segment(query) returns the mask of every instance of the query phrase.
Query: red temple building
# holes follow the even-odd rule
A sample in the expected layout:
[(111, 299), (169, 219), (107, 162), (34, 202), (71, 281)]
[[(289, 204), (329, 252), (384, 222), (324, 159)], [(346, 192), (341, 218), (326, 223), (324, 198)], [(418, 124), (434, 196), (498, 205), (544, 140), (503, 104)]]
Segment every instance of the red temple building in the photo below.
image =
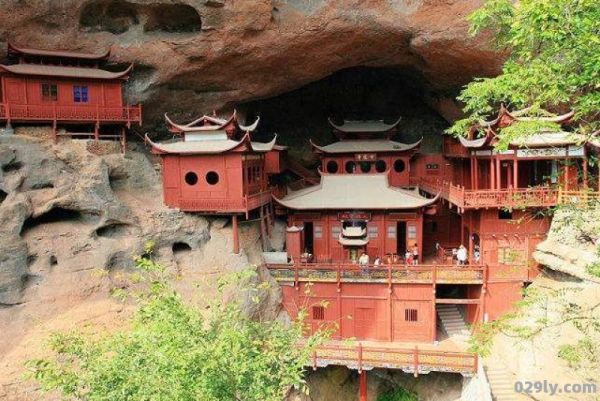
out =
[(190, 212), (232, 216), (234, 252), (239, 253), (238, 216), (242, 215), (247, 218), (253, 212), (259, 211), (263, 238), (269, 228), (272, 211), (271, 204), (272, 189), (269, 185), (268, 176), (279, 173), (281, 152), (284, 148), (276, 145), (276, 137), (268, 143), (254, 142), (251, 138), (259, 123), (259, 119), (249, 126), (241, 125), (235, 112), (229, 118), (224, 119), (213, 116), (203, 116), (185, 125), (176, 124), (165, 115), (169, 130), (180, 138), (174, 141), (154, 143), (146, 135), (146, 139), (151, 145), (154, 153), (161, 157), (162, 166), (164, 201), (167, 206)]
[[(123, 97), (123, 86), (129, 75), (133, 65), (117, 73), (100, 68), (108, 61), (110, 53), (93, 54), (21, 48), (9, 43), (6, 64), (0, 64), (0, 122), (4, 122), (9, 127), (13, 124), (51, 124), (56, 139), (59, 135), (89, 137), (97, 139), (119, 139), (124, 149), (126, 129), (135, 123), (142, 125), (142, 105), (130, 106), (125, 105)], [(59, 133), (58, 129), (68, 126), (84, 131)]]
[[(528, 117), (525, 111), (511, 113), (503, 107), (495, 120), (483, 122), (472, 129), (471, 138), (444, 138), (443, 154), (419, 154), (420, 143), (405, 144), (391, 140), (396, 124), (368, 121), (331, 124), (339, 141), (326, 146), (311, 145), (321, 158), (321, 181), (316, 185), (291, 192), (275, 200), (287, 217), (286, 261), (267, 261), (271, 273), (282, 286), (285, 308), (292, 317), (302, 308), (308, 309), (307, 324), (309, 331), (334, 327), (332, 342), (318, 350), (313, 359), (313, 366), (344, 365), (361, 371), (361, 401), (366, 399), (366, 370), (378, 367), (396, 368), (417, 374), (434, 370), (473, 374), (477, 369), (477, 357), (449, 344), (447, 339), (467, 331), (467, 324), (493, 320), (510, 310), (522, 294), (522, 289), (537, 275), (538, 267), (532, 256), (537, 244), (545, 239), (551, 220), (548, 209), (560, 203), (598, 199), (596, 183), (589, 183), (587, 155), (595, 147), (567, 131), (533, 133), (522, 141), (510, 143), (506, 150), (496, 150), (500, 130), (518, 121), (544, 121), (566, 126), (573, 113), (560, 116)], [(412, 265), (404, 258), (406, 252), (417, 244), (418, 264)], [(455, 257), (463, 244), (467, 261), (459, 266)], [(369, 255), (369, 265), (357, 263), (364, 251)], [(356, 340), (355, 346), (341, 341), (349, 339)], [(373, 264), (375, 257), (380, 257), (381, 263)]]

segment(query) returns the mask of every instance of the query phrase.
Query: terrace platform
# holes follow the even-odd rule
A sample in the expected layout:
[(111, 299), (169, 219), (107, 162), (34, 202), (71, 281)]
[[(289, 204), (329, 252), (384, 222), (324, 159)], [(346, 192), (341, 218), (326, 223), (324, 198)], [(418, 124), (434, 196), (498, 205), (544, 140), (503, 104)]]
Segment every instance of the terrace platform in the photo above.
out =
[(407, 373), (417, 374), (426, 374), (433, 371), (442, 372), (458, 373), (468, 376), (476, 374), (479, 362), (477, 355), (467, 351), (464, 344), (460, 344), (448, 338), (438, 343), (386, 342), (366, 341), (329, 341), (317, 349), (312, 358), (311, 365), (314, 369), (331, 365), (343, 366), (361, 371), (377, 368), (383, 368), (400, 369)]

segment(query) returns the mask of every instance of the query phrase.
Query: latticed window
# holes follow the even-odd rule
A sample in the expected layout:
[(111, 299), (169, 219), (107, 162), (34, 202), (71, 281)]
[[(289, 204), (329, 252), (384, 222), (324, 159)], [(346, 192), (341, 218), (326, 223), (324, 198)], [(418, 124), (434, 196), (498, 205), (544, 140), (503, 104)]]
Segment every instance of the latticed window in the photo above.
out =
[(332, 238), (337, 239), (338, 239), (340, 235), (342, 230), (341, 226), (332, 226), (331, 229), (331, 234)]
[(418, 310), (416, 309), (405, 309), (405, 321), (416, 322), (418, 321)]
[(88, 101), (88, 86), (74, 86), (73, 89), (73, 98), (75, 103), (87, 103)]
[(322, 306), (313, 306), (312, 309), (312, 314), (313, 320), (324, 320), (325, 316), (325, 308)]
[(315, 225), (314, 228), (314, 238), (322, 238), (322, 226), (318, 225)]
[(42, 100), (47, 101), (56, 101), (58, 97), (58, 89), (56, 84), (46, 83), (41, 83)]
[(500, 264), (511, 265), (520, 264), (524, 263), (523, 253), (521, 250), (517, 250), (513, 248), (507, 247), (498, 248), (498, 263)]
[(367, 230), (369, 239), (370, 238), (378, 238), (378, 227), (376, 226), (368, 226)]
[(396, 226), (390, 225), (387, 228), (387, 238), (391, 239), (396, 238)]

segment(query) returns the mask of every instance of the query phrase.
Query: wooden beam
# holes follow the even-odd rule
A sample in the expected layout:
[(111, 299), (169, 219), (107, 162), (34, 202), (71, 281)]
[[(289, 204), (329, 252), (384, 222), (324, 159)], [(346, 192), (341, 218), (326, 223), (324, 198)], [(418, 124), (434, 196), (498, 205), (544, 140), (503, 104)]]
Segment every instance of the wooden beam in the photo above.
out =
[(437, 299), (435, 300), (436, 304), (462, 304), (460, 305), (467, 304), (478, 304), (481, 302), (480, 299), (457, 299), (445, 298)]

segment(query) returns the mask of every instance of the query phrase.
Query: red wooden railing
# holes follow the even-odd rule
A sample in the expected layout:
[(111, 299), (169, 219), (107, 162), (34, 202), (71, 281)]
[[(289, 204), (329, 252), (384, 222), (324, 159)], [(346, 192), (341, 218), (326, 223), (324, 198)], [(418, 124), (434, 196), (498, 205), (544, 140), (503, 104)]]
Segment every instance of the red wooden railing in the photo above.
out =
[(179, 199), (178, 206), (181, 210), (188, 211), (226, 212), (246, 212), (252, 210), (268, 203), (271, 201), (271, 190), (266, 190), (266, 191), (244, 196), (245, 197), (231, 199), (227, 198), (223, 199), (204, 198), (202, 199)]
[(472, 208), (503, 207), (515, 208), (522, 207), (549, 207), (559, 204), (558, 189), (546, 187), (515, 188), (501, 189), (480, 189), (474, 190), (465, 188), (446, 181), (429, 177), (414, 177), (411, 183), (419, 186), (425, 191), (436, 194), (440, 193), (442, 197), (459, 208), (464, 209)]
[(356, 369), (360, 371), (383, 367), (403, 370), (407, 372), (412, 372), (416, 375), (420, 373), (427, 373), (431, 371), (454, 372), (468, 374), (473, 374), (477, 372), (478, 364), (478, 358), (476, 354), (467, 352), (429, 350), (417, 348), (385, 347), (366, 346), (359, 342), (357, 345), (326, 344), (321, 346), (312, 354), (312, 368), (323, 367), (330, 365), (340, 365)]
[(361, 266), (350, 263), (304, 263), (298, 262), (290, 264), (266, 264), (271, 274), (277, 281), (294, 283), (297, 287), (299, 282), (328, 282), (340, 284), (345, 282), (364, 283), (386, 283), (390, 286), (395, 283), (438, 283), (481, 284), (486, 280), (486, 267), (482, 265), (471, 265), (463, 266), (435, 264), (417, 265), (412, 266), (399, 264)]
[(0, 103), (0, 120), (15, 121), (71, 121), (94, 122), (114, 122), (135, 123), (142, 124), (142, 105), (119, 107), (110, 107), (86, 105), (68, 106), (52, 104), (44, 105), (27, 105), (7, 103)]

